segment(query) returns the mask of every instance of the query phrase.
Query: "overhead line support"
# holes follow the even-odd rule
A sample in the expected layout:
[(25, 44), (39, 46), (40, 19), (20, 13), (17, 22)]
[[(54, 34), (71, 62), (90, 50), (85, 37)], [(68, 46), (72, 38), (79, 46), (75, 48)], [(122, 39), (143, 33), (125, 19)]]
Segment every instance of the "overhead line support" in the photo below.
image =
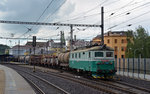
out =
[(101, 25), (97, 25), (85, 24), (72, 24), (58, 23), (49, 23), (35, 22), (30, 22), (16, 21), (10, 21), (0, 20), (0, 23), (15, 24), (22, 24), (35, 25), (45, 25), (58, 26), (73, 26), (86, 27), (101, 27)]

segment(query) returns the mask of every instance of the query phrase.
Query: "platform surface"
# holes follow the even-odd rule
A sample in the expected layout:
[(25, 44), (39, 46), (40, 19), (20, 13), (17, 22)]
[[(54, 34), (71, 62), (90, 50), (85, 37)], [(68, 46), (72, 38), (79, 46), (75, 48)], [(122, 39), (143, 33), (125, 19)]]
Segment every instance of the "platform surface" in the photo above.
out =
[(25, 81), (23, 77), (19, 75), (16, 71), (10, 68), (6, 67), (2, 65), (0, 65), (0, 94), (35, 94), (34, 90), (33, 90), (29, 84)]

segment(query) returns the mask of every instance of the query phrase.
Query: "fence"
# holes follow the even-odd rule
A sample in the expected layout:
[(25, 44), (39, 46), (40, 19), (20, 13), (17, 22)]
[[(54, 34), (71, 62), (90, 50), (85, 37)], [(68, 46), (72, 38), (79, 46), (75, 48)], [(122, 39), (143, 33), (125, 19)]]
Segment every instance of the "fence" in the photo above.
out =
[(145, 80), (146, 76), (146, 75), (150, 75), (150, 58), (118, 58), (120, 59), (115, 59), (115, 67), (117, 70), (118, 75), (120, 75), (127, 76), (125, 75), (129, 76), (129, 74), (133, 76), (131, 77), (134, 77), (135, 73), (137, 77), (140, 78), (140, 75), (143, 74), (143, 77)]

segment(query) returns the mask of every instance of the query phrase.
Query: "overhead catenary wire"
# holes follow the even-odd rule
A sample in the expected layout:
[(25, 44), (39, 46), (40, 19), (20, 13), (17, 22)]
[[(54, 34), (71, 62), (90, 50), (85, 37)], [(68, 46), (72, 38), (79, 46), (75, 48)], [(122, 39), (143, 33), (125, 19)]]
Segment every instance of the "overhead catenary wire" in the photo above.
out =
[(118, 28), (116, 29), (120, 29), (133, 26), (137, 24), (139, 24), (139, 25), (144, 22), (149, 21), (150, 19), (144, 19), (146, 20), (142, 20), (137, 22), (127, 24), (124, 26)]
[[(98, 8), (102, 5), (108, 1), (109, 0), (104, 0), (104, 1), (93, 8), (83, 12), (76, 15), (73, 15), (73, 17), (74, 18), (70, 17), (72, 19), (68, 19), (68, 18), (64, 20), (61, 20), (53, 23), (59, 23), (69, 21), (73, 19), (79, 19), (82, 17), (83, 17), (88, 13)], [(77, 16), (77, 17), (76, 18), (76, 16)]]
[(85, 17), (83, 15), (83, 17), (81, 19)]
[[(53, 16), (61, 7), (65, 4), (66, 0), (64, 0), (63, 3), (62, 3), (49, 15), (47, 17), (43, 22), (47, 22), (49, 18)], [(37, 30), (39, 27), (38, 25)], [(34, 31), (36, 31), (35, 29)], [(28, 35), (28, 37), (29, 37), (29, 36)]]
[[(97, 14), (88, 15), (88, 16), (84, 16), (84, 18), (90, 17), (90, 16), (99, 15), (101, 13), (95, 13)], [(105, 0), (103, 3), (107, 1), (108, 0)], [(64, 4), (63, 2), (62, 5), (60, 7)], [(59, 9), (59, 8), (58, 7), (58, 9)], [(57, 10), (57, 9), (56, 8), (56, 10)], [(89, 11), (88, 10), (88, 12), (89, 12)], [(52, 16), (52, 15), (51, 14), (51, 16)]]
[[(39, 17), (36, 21), (37, 23), (39, 21), (42, 16), (43, 16), (46, 11), (50, 6), (53, 2), (55, 0), (51, 0), (47, 6)], [(29, 30), (23, 34), (18, 37), (20, 37), (24, 36), (26, 34), (33, 29), (34, 26), (33, 26), (30, 28), (31, 30)]]
[(53, 13), (48, 16), (44, 22), (45, 22), (51, 17), (63, 6), (67, 0), (64, 0), (63, 3), (60, 4), (53, 12)]
[[(52, 0), (46, 8), (41, 15), (37, 20), (38, 22), (39, 20), (46, 11), (51, 4), (52, 4), (53, 0)], [(45, 19), (48, 20), (48, 17), (49, 19), (53, 14), (54, 16), (54, 14), (66, 1), (66, 0), (52, 13), (52, 15), (50, 15)], [(32, 31), (28, 29), (29, 30), (22, 35), (20, 37), (26, 34), (30, 31)], [(108, 1), (109, 0), (103, 0), (105, 1), (100, 4), (102, 4)], [(92, 10), (87, 11), (87, 13), (93, 10), (95, 9), (90, 9)], [(88, 16), (83, 17), (86, 18)], [(30, 28), (32, 29), (34, 27)], [(93, 15), (88, 15), (91, 16)], [(96, 7), (98, 7), (97, 5)], [(30, 36), (31, 36), (31, 35), (30, 34)]]
[[(105, 21), (111, 18), (115, 18), (119, 16), (125, 14), (123, 13), (127, 13), (131, 11), (135, 10), (144, 6), (150, 4), (150, 2), (146, 2), (148, 3), (145, 3), (136, 7), (133, 8), (121, 13), (114, 16), (111, 16), (105, 19)], [(114, 15), (114, 14), (113, 13), (113, 15)]]
[[(75, 20), (84, 19), (90, 17), (97, 16), (101, 14), (102, 13), (96, 13), (94, 14), (86, 15), (82, 17), (79, 17), (71, 19), (64, 21), (61, 22), (67, 22)], [(55, 22), (58, 23), (60, 22)]]
[(122, 22), (109, 28), (107, 29), (110, 29), (118, 27), (120, 25), (130, 21), (140, 17), (142, 16), (150, 13), (150, 11), (148, 11), (146, 12), (141, 14), (128, 20), (124, 22)]
[(141, 3), (142, 1), (138, 2), (136, 2), (132, 4), (133, 3), (129, 4), (126, 4), (126, 6), (124, 5), (118, 8), (107, 11), (104, 12), (106, 13), (111, 13), (109, 12), (113, 13), (112, 12), (114, 13), (119, 11), (127, 7), (135, 5)]

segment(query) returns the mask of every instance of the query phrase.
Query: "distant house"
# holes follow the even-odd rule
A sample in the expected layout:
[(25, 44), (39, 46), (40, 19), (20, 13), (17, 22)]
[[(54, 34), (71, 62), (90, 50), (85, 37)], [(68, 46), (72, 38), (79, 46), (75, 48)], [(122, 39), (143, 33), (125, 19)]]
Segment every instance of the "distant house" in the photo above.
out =
[(34, 49), (32, 45), (32, 42), (28, 42), (24, 45), (17, 45), (12, 47), (9, 51), (12, 55), (16, 56), (21, 55), (25, 55), (40, 54), (55, 54), (55, 55), (61, 52), (61, 51), (65, 51), (65, 41), (63, 42), (57, 42), (59, 43), (52, 41), (54, 40), (50, 40), (46, 42), (36, 42), (35, 52), (34, 53)]
[(29, 49), (29, 47), (25, 45), (15, 45), (17, 46), (13, 46), (9, 51), (10, 53), (8, 54), (16, 56), (21, 55), (25, 55), (25, 54)]
[(57, 42), (52, 41), (54, 40), (50, 40), (47, 42), (48, 46), (48, 50), (50, 51), (54, 51), (55, 53), (54, 54), (56, 55), (61, 52), (65, 51), (65, 43)]
[(101, 43), (101, 35), (98, 35), (92, 39), (92, 45), (98, 44), (99, 46)]
[(77, 40), (73, 42), (73, 47), (74, 49), (79, 48), (86, 47), (84, 46), (89, 46), (90, 44), (90, 42), (89, 41), (81, 40)]
[[(36, 54), (46, 54), (47, 52), (46, 53), (47, 49), (47, 43), (45, 42), (36, 42), (35, 53)], [(25, 45), (29, 47), (28, 51), (27, 49), (27, 54), (34, 54), (34, 48), (32, 46), (32, 42), (27, 42)]]

